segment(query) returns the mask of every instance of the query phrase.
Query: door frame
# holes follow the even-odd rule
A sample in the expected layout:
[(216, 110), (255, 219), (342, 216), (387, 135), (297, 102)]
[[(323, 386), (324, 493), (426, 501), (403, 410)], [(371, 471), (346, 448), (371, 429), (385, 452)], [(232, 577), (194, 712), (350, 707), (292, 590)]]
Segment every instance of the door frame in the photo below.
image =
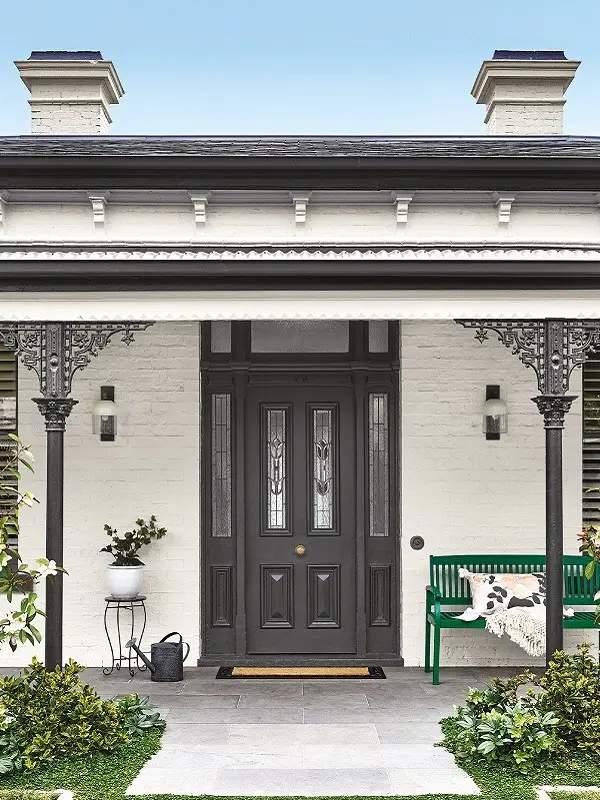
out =
[[(211, 322), (201, 322), (201, 409), (200, 441), (201, 457), (200, 582), (201, 652), (198, 665), (273, 665), (289, 663), (290, 655), (248, 656), (246, 646), (245, 578), (246, 574), (245, 453), (246, 395), (248, 386), (327, 385), (346, 386), (354, 389), (356, 448), (356, 543), (357, 655), (293, 656), (294, 663), (312, 666), (341, 661), (347, 664), (400, 665), (401, 573), (399, 406), (399, 380), (400, 324), (389, 322), (389, 350), (385, 353), (369, 353), (369, 322), (349, 321), (349, 353), (273, 354), (253, 354), (250, 349), (251, 323), (232, 321), (231, 326), (231, 344), (229, 353), (212, 353)], [(389, 537), (368, 537), (366, 533), (368, 478), (366, 462), (367, 433), (366, 428), (367, 398), (370, 391), (381, 391), (389, 394), (389, 464), (390, 468)], [(211, 414), (212, 394), (229, 394), (231, 426), (232, 531), (229, 537), (211, 537)], [(387, 547), (383, 566), (389, 571), (389, 590), (392, 606), (390, 624), (370, 623), (367, 617), (370, 606), (367, 594), (367, 547), (372, 548), (369, 563), (373, 566), (373, 553)]]

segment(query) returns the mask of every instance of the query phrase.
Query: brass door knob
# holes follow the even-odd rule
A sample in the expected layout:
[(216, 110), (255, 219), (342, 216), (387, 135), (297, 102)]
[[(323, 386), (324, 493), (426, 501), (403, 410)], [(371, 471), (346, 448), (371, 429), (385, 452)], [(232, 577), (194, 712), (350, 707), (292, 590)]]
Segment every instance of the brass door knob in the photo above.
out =
[(301, 544), (296, 546), (295, 551), (296, 556), (300, 557), (304, 555), (306, 551), (306, 549), (304, 545)]

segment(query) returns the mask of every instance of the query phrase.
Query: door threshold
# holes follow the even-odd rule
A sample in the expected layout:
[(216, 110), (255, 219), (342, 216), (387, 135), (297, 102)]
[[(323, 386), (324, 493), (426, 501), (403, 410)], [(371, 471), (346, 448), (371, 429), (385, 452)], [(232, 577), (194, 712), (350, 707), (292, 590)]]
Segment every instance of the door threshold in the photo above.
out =
[(201, 656), (197, 661), (197, 666), (252, 666), (256, 667), (265, 666), (334, 666), (342, 664), (349, 666), (404, 666), (403, 658), (396, 656), (384, 656), (366, 655), (359, 658), (355, 655), (348, 656), (342, 655), (314, 656), (283, 655), (279, 654), (255, 656), (238, 656), (231, 654)]

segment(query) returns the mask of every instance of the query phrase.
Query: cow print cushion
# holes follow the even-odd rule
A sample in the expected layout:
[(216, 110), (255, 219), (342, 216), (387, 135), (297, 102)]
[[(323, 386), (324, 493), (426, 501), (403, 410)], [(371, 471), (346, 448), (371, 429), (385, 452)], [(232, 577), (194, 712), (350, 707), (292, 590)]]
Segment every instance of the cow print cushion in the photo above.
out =
[(460, 577), (468, 580), (470, 585), (472, 597), (472, 606), (457, 618), (469, 621), (490, 615), (500, 608), (523, 608), (546, 605), (546, 597), (545, 573), (512, 574), (508, 573), (473, 573), (462, 567), (459, 571)]

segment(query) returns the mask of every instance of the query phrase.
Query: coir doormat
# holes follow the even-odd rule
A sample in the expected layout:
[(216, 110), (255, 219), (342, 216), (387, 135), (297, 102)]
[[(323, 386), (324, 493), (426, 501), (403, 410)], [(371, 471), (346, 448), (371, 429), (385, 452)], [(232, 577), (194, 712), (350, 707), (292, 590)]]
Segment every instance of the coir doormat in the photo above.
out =
[(370, 678), (385, 679), (385, 673), (381, 667), (220, 667), (216, 676), (217, 679), (237, 678), (250, 679), (254, 678), (261, 679), (288, 679), (298, 678), (302, 679), (323, 678), (341, 678), (366, 679)]

